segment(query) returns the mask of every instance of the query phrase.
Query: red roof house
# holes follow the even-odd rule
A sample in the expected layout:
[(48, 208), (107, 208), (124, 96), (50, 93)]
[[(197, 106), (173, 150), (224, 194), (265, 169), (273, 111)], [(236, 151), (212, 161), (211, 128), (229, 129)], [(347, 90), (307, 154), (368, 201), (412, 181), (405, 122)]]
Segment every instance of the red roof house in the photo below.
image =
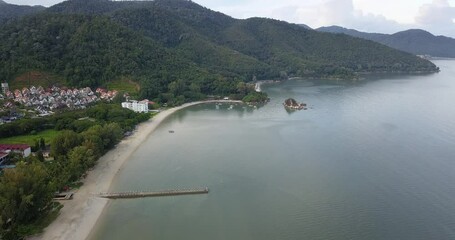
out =
[(3, 152), (7, 153), (11, 152), (18, 153), (22, 154), (24, 157), (28, 157), (31, 153), (31, 148), (29, 145), (25, 144), (0, 144), (0, 152)]

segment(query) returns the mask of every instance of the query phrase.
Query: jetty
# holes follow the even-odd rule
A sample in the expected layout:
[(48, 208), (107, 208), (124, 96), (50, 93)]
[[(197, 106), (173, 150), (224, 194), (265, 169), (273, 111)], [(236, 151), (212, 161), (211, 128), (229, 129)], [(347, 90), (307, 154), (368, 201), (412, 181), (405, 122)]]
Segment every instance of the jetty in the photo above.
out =
[(125, 192), (103, 193), (99, 193), (98, 196), (102, 198), (115, 199), (131, 199), (136, 198), (157, 197), (170, 196), (185, 195), (208, 194), (209, 192), (209, 187), (204, 187), (206, 188), (186, 189), (173, 190), (157, 191), (143, 191)]

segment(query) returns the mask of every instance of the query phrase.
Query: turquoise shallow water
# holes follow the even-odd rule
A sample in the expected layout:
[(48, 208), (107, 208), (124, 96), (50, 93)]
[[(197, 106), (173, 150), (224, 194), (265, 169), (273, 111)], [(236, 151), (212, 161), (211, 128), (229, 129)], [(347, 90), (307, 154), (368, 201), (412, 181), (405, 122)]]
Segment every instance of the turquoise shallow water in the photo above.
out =
[[(228, 104), (217, 109), (215, 104), (199, 105), (182, 110), (168, 118), (143, 144), (125, 166), (114, 183), (114, 191), (155, 190), (208, 186), (212, 192), (207, 195), (170, 197), (111, 201), (92, 239), (333, 239), (455, 239), (455, 61), (436, 61), (442, 73), (420, 76), (376, 76), (356, 83), (316, 82), (297, 80), (262, 87), (272, 99), (270, 103), (256, 110), (235, 105), (231, 111)], [(286, 112), (281, 104), (288, 96), (307, 103), (310, 107), (309, 111)]]

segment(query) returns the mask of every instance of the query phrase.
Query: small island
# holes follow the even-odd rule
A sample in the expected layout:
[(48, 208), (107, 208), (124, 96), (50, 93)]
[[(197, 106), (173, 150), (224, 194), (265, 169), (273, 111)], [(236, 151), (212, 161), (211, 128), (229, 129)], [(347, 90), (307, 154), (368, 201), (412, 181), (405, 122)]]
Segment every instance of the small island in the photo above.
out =
[(260, 92), (252, 91), (243, 98), (242, 101), (248, 104), (264, 104), (270, 101), (267, 94), (263, 92)]
[(283, 104), (286, 109), (293, 110), (306, 110), (307, 108), (306, 109), (307, 104), (303, 103), (298, 103), (295, 99), (291, 98), (287, 98)]

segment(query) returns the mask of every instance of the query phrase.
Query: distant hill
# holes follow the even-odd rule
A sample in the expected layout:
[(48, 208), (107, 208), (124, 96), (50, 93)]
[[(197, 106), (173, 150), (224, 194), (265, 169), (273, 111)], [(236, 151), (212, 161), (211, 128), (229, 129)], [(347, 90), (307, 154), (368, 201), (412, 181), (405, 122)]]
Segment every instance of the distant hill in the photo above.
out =
[(391, 35), (386, 34), (376, 33), (369, 33), (358, 31), (353, 29), (349, 29), (337, 26), (331, 26), (327, 27), (321, 27), (314, 30), (325, 32), (339, 34), (344, 34), (349, 35), (355, 37), (362, 38), (375, 41), (378, 41)]
[(45, 10), (45, 7), (41, 6), (25, 6), (19, 5), (9, 4), (1, 0), (0, 1), (0, 23), (5, 22), (8, 20), (15, 18), (21, 17), (26, 15), (36, 13)]
[(300, 26), (306, 29), (313, 29), (307, 25), (303, 24), (297, 24)]
[(377, 43), (344, 35), (323, 33), (285, 22), (265, 18), (235, 19), (222, 13), (210, 10), (191, 1), (180, 0), (130, 1), (89, 0), (69, 0), (53, 6), (38, 14), (32, 14), (0, 26), (0, 79), (11, 81), (28, 71), (40, 71), (60, 76), (73, 86), (101, 86), (118, 79), (129, 79), (139, 83), (141, 87), (141, 96), (166, 101), (193, 99), (205, 94), (241, 94), (245, 91), (241, 83), (257, 79), (276, 79), (291, 76), (350, 79), (360, 72), (434, 72), (439, 69), (431, 62)]
[(412, 29), (392, 34), (366, 33), (351, 29), (347, 29), (339, 26), (333, 26), (329, 27), (322, 27), (317, 29), (318, 31), (334, 33), (339, 33), (370, 40), (381, 43), (390, 47), (411, 53), (418, 55), (429, 55), (435, 57), (442, 57), (455, 58), (455, 39), (443, 36), (436, 36), (426, 31), (418, 29)]
[[(243, 20), (234, 19), (222, 13), (216, 12), (189, 1), (179, 0), (162, 0), (139, 2), (111, 2), (107, 0), (70, 0), (49, 8), (47, 12), (60, 13), (75, 13), (96, 14), (103, 13), (111, 17), (115, 21), (135, 31), (139, 31), (169, 47), (178, 50), (192, 60), (211, 69), (221, 70), (224, 74), (237, 73), (241, 75), (243, 79), (251, 79), (252, 72), (259, 78), (276, 78), (283, 74), (287, 75), (326, 76), (345, 76), (350, 75), (354, 72), (377, 71), (414, 71), (421, 67), (429, 69), (434, 68), (409, 55), (400, 53), (370, 42), (357, 39), (329, 34), (324, 34), (284, 22), (270, 19), (254, 18)], [(241, 62), (249, 62), (250, 64), (236, 64), (236, 58), (242, 58)]]

